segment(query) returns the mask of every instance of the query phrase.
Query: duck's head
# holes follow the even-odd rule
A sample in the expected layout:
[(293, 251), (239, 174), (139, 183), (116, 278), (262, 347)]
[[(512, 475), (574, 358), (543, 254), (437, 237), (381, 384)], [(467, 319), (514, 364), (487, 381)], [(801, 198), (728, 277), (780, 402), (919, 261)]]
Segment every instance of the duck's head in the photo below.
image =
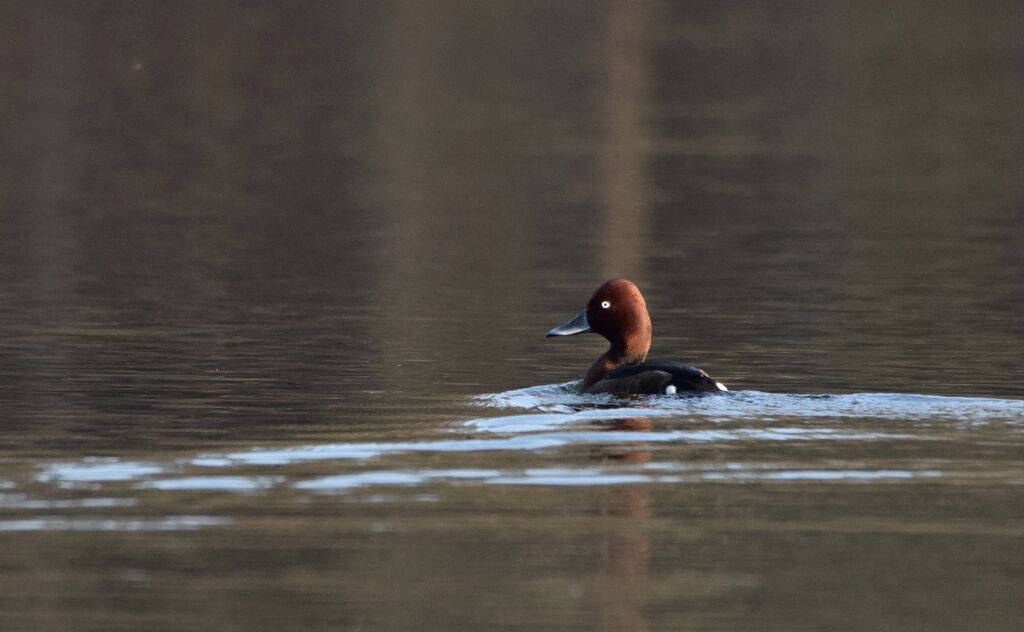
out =
[(645, 300), (636, 285), (625, 279), (613, 279), (600, 286), (590, 299), (585, 309), (569, 321), (548, 331), (547, 337), (572, 335), (591, 332), (599, 334), (611, 343), (611, 351), (644, 358), (650, 346), (652, 327)]

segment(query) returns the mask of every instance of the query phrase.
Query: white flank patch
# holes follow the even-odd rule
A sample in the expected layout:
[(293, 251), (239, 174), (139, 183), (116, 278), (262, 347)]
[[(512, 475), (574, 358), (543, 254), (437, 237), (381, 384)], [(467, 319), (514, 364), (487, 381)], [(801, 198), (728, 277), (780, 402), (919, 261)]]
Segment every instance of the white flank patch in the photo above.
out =
[(673, 385), (670, 385), (666, 387), (665, 394), (668, 395), (672, 395), (676, 394), (677, 390), (677, 387)]
[(715, 382), (716, 386), (722, 391), (726, 391), (727, 392), (729, 390), (725, 385), (720, 382)]

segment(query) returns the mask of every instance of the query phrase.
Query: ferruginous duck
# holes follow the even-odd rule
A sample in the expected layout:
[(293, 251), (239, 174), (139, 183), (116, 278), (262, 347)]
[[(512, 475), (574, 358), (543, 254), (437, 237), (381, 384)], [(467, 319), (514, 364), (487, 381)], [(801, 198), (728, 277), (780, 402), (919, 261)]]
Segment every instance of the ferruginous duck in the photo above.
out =
[(652, 340), (652, 327), (645, 300), (636, 285), (625, 279), (613, 279), (601, 285), (590, 299), (585, 309), (569, 321), (548, 331), (547, 337), (572, 335), (591, 332), (599, 334), (609, 341), (611, 347), (591, 365), (580, 385), (580, 391), (590, 394), (607, 393), (618, 395), (647, 394), (671, 394), (690, 395), (726, 392), (727, 388), (700, 369), (680, 362), (645, 362)]

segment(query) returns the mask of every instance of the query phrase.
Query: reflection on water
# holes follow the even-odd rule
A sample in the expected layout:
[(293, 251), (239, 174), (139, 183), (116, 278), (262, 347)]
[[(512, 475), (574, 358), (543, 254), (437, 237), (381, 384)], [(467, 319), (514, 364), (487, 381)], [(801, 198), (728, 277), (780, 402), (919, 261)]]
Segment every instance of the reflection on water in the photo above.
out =
[[(0, 628), (5, 630), (128, 629), (759, 629), (1017, 629), (1024, 616), (1021, 550), (1024, 478), (1024, 232), (1022, 23), (1018, 4), (798, 3), (784, 6), (620, 0), (595, 3), (273, 3), (8, 3), (0, 7), (0, 142), (0, 541)], [(653, 356), (692, 361), (738, 390), (728, 398), (618, 400), (577, 395), (571, 386), (602, 348), (595, 338), (572, 349), (545, 343), (543, 332), (612, 275), (632, 278), (644, 289), (655, 325)]]
[(902, 420), (931, 420), (936, 422), (963, 421), (978, 423), (1000, 420), (1020, 420), (1024, 414), (1024, 400), (969, 397), (948, 397), (929, 395), (890, 393), (860, 393), (844, 395), (799, 395), (745, 391), (730, 392), (726, 395), (685, 398), (658, 395), (637, 397), (625, 401), (609, 395), (581, 395), (573, 390), (577, 382), (557, 385), (546, 385), (478, 396), (476, 402), (485, 407), (534, 409), (559, 413), (547, 416), (534, 414), (468, 421), (467, 425), (502, 428), (510, 432), (519, 423), (540, 424), (599, 418), (618, 418), (632, 411), (645, 416), (682, 414), (718, 418), (821, 417), (845, 417)]
[[(1024, 403), (1018, 400), (899, 395), (802, 396), (739, 392), (729, 397), (681, 399), (658, 397), (616, 402), (568, 392), (562, 384), (482, 396), (476, 406), (499, 414), (435, 427), (432, 440), (325, 443), (166, 455), (140, 460), (113, 457), (39, 462), (27, 479), (6, 481), (0, 499), (0, 533), (45, 532), (49, 540), (66, 533), (205, 533), (168, 572), (138, 556), (169, 541), (117, 544), (132, 566), (101, 560), (88, 573), (124, 572), (148, 587), (164, 572), (185, 573), (193, 564), (233, 579), (212, 592), (200, 581), (163, 594), (161, 605), (146, 612), (161, 618), (176, 604), (211, 599), (230, 602), (251, 584), (264, 585), (269, 568), (234, 569), (217, 560), (218, 550), (239, 551), (248, 566), (283, 554), (281, 565), (313, 576), (274, 581), (307, 596), (307, 606), (326, 614), (356, 608), (377, 625), (400, 628), (409, 622), (388, 608), (365, 610), (370, 604), (405, 598), (429, 578), (429, 600), (468, 597), (478, 604), (500, 589), (553, 610), (596, 618), (586, 625), (606, 629), (637, 629), (697, 617), (720, 618), (723, 605), (765, 594), (810, 608), (820, 599), (846, 594), (821, 581), (815, 550), (867, 582), (861, 590), (874, 600), (884, 596), (882, 588), (868, 588), (889, 564), (912, 565), (952, 545), (984, 569), (998, 563), (1002, 543), (1019, 543), (1020, 503), (1013, 503), (1024, 483)], [(901, 596), (917, 600), (945, 585), (946, 578), (927, 579), (904, 570)], [(528, 625), (537, 612), (471, 609), (515, 625)], [(353, 596), (356, 606), (340, 606), (317, 597), (322, 582)], [(986, 503), (986, 516), (966, 516), (950, 497)], [(998, 612), (1015, 613), (1016, 598), (991, 600)], [(777, 626), (795, 621), (789, 609), (769, 613)], [(777, 592), (779, 582), (794, 582), (804, 594)], [(668, 599), (666, 614), (649, 616), (650, 605)], [(1017, 581), (1013, 562), (996, 581)], [(311, 567), (303, 558), (315, 551), (326, 559)], [(969, 565), (956, 567), (957, 581), (971, 577)], [(728, 615), (745, 626), (743, 610)], [(57, 540), (74, 551), (82, 542)], [(205, 513), (173, 514), (185, 507)]]
[[(145, 463), (110, 458), (41, 464), (35, 480), (62, 488), (101, 489), (102, 484), (133, 482), (136, 490), (254, 492), (279, 487), (316, 491), (344, 491), (369, 487), (437, 486), (441, 484), (580, 486), (598, 486), (637, 483), (860, 481), (941, 477), (986, 478), (1010, 484), (1024, 482), (1024, 469), (1011, 462), (984, 472), (956, 466), (970, 463), (965, 459), (924, 459), (912, 469), (890, 467), (887, 458), (831, 461), (829, 468), (814, 460), (786, 461), (772, 443), (793, 447), (806, 442), (819, 449), (831, 441), (864, 449), (874, 442), (889, 442), (904, 448), (923, 443), (935, 455), (937, 442), (953, 443), (961, 449), (988, 440), (984, 430), (993, 426), (1014, 450), (1024, 444), (1024, 401), (892, 395), (792, 396), (740, 392), (727, 398), (680, 399), (660, 396), (645, 398), (645, 408), (586, 404), (586, 400), (610, 398), (567, 394), (560, 384), (482, 397), (480, 401), (494, 407), (498, 401), (522, 401), (528, 392), (539, 410), (570, 397), (578, 401), (575, 412), (514, 414), (463, 421), (448, 432), (471, 429), (476, 435), (410, 442), (355, 442), (252, 449)], [(561, 448), (587, 446), (601, 450), (603, 462), (530, 467), (517, 460), (505, 468), (464, 467), (455, 469), (412, 467), (401, 457), (412, 455), (456, 455), (490, 459), (496, 465), (501, 451), (551, 457)], [(772, 451), (771, 460), (758, 461), (688, 458), (673, 460), (666, 457), (674, 451), (704, 444), (724, 448), (733, 442)], [(307, 478), (300, 470), (287, 477), (290, 468), (309, 464), (356, 469), (347, 473)], [(231, 472), (257, 467), (262, 476), (235, 475)], [(651, 451), (656, 445), (661, 452), (656, 460)], [(969, 418), (967, 426), (950, 423)]]
[(0, 520), (0, 531), (14, 532), (21, 531), (121, 531), (185, 531), (230, 524), (230, 519), (201, 516), (171, 516), (156, 520), (133, 520), (93, 519), (40, 518), (20, 520)]

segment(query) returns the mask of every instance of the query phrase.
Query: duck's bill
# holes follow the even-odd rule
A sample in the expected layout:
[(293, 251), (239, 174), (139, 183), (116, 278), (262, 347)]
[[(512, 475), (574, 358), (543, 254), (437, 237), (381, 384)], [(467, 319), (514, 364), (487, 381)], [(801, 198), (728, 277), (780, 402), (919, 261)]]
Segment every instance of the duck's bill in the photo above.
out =
[(545, 337), (566, 336), (590, 332), (591, 330), (586, 314), (586, 309), (569, 321), (548, 331)]

